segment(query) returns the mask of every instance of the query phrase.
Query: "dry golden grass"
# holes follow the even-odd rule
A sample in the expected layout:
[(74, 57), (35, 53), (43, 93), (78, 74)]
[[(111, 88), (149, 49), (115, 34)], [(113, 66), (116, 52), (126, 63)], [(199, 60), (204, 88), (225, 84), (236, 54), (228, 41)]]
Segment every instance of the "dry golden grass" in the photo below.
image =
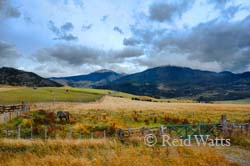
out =
[(33, 141), (17, 140), (0, 140), (0, 165), (9, 166), (18, 166), (27, 165), (31, 166), (35, 165), (52, 166), (58, 165), (63, 166), (79, 166), (83, 165), (92, 166), (145, 166), (169, 166), (167, 165), (176, 166), (204, 166), (202, 165), (213, 166), (217, 165), (224, 166), (229, 165), (229, 162), (219, 153), (214, 148), (196, 147), (156, 147), (150, 148), (143, 145), (125, 145), (115, 140), (103, 139), (98, 140), (84, 140), (80, 141), (66, 140), (49, 140), (45, 142), (37, 140)]
[(200, 123), (205, 122), (203, 123), (212, 122), (218, 122), (222, 114), (226, 114), (229, 120), (233, 122), (242, 122), (246, 120), (250, 119), (250, 104), (216, 104), (194, 103), (177, 103), (159, 102), (155, 102), (137, 101), (126, 98), (119, 98), (115, 97), (105, 96), (103, 99), (97, 102), (83, 103), (57, 103), (53, 104), (49, 103), (42, 103), (34, 105), (33, 109), (41, 108), (53, 110), (55, 111), (60, 110), (70, 111), (71, 113), (80, 114), (85, 113), (91, 111), (89, 110), (96, 111), (105, 110), (109, 112), (119, 114), (124, 112), (130, 115), (134, 111), (138, 111), (144, 114), (162, 114), (160, 115), (166, 114), (171, 116), (176, 117), (186, 118), (190, 120), (195, 120)]
[[(131, 141), (127, 144), (121, 144), (117, 139), (60, 140), (50, 140), (46, 141), (38, 140), (12, 140), (2, 139), (0, 142), (0, 165), (9, 166), (35, 165), (52, 166), (60, 165), (61, 166), (117, 166), (135, 166), (169, 166), (167, 165), (176, 166), (209, 166), (246, 165), (250, 163), (249, 154), (249, 150), (245, 149), (246, 141), (241, 141), (237, 144), (241, 147), (234, 146), (217, 148), (205, 147), (146, 147), (142, 141)], [(74, 128), (84, 128), (88, 125), (115, 123), (119, 127), (130, 127), (143, 125), (144, 118), (157, 116), (158, 120), (166, 115), (172, 117), (187, 118), (191, 123), (193, 119), (197, 122), (217, 122), (222, 114), (227, 114), (228, 119), (233, 122), (242, 122), (250, 118), (250, 105), (232, 104), (212, 104), (190, 103), (147, 102), (145, 101), (137, 101), (126, 98), (119, 98), (107, 96), (96, 102), (84, 103), (71, 103), (67, 102), (49, 103), (37, 103), (32, 105), (32, 111), (40, 109), (55, 111), (61, 110), (68, 111), (72, 114), (71, 120)], [(142, 122), (135, 122), (131, 117), (135, 110), (140, 117)], [(249, 137), (245, 140), (249, 141)]]
[(6, 91), (19, 89), (20, 87), (15, 86), (1, 85), (0, 86), (0, 92)]

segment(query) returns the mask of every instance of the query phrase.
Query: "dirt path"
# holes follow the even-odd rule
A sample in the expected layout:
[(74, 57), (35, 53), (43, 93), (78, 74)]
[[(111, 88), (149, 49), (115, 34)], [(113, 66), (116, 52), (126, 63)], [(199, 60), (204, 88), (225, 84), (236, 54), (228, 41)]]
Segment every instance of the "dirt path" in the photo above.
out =
[(244, 166), (249, 166), (250, 162), (250, 151), (238, 146), (233, 146), (229, 147), (222, 147), (217, 149), (217, 150), (220, 154), (224, 155), (226, 159), (227, 159), (232, 163), (237, 163), (237, 165)]

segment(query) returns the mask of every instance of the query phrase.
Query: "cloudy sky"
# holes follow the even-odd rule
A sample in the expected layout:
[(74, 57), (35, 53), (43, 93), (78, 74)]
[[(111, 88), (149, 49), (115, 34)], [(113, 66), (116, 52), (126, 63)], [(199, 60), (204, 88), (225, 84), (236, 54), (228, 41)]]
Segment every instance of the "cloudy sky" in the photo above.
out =
[(45, 77), (83, 74), (104, 68), (124, 73), (131, 73), (141, 71), (153, 67), (167, 65), (185, 66), (200, 69), (218, 71), (228, 70), (234, 72), (250, 71), (250, 0), (244, 0), (122, 0), (0, 0), (0, 67), (8, 66), (35, 72)]

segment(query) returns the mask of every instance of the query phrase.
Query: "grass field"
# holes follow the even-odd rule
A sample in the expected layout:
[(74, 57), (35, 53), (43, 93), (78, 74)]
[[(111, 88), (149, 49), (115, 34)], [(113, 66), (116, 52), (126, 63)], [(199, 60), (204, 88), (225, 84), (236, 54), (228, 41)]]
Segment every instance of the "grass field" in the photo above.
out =
[(23, 101), (28, 103), (41, 102), (61, 102), (65, 101), (70, 102), (86, 102), (95, 101), (99, 99), (103, 96), (108, 94), (112, 96), (130, 98), (135, 97), (137, 96), (121, 92), (117, 92), (108, 90), (95, 89), (83, 88), (61, 87), (62, 88), (48, 87), (40, 88), (18, 87), (5, 86), (1, 85), (0, 88), (0, 104), (11, 104), (20, 103)]
[(21, 103), (22, 101), (30, 103), (31, 102), (43, 102), (62, 101), (72, 101), (83, 102), (94, 101), (100, 98), (105, 94), (107, 93), (106, 91), (102, 90), (82, 89), (78, 88), (38, 88), (36, 89), (24, 87), (19, 87), (21, 88), (13, 88), (15, 89), (9, 88), (8, 90), (0, 91), (0, 103), (2, 104)]
[(50, 140), (45, 142), (37, 140), (36, 141), (12, 140), (0, 140), (0, 165), (8, 166), (27, 165), (33, 166), (34, 165), (53, 166), (57, 165), (66, 166), (70, 165), (73, 166), (116, 166), (147, 166), (145, 165), (154, 166), (180, 166), (184, 165), (193, 166), (201, 166), (205, 163), (209, 163), (205, 165), (216, 166), (214, 165), (226, 166), (230, 163), (220, 152), (212, 148), (202, 147), (178, 147), (174, 148), (168, 147), (160, 147), (150, 148), (146, 147), (142, 144), (132, 145), (125, 145), (113, 139), (100, 139), (96, 140), (80, 140), (76, 141), (70, 140)]
[[(121, 98), (106, 96), (101, 102), (83, 103), (56, 103), (52, 105), (48, 103), (37, 103), (33, 105), (34, 109), (42, 108), (46, 109), (50, 109), (52, 111), (63, 110), (71, 112), (72, 116), (77, 117), (78, 121), (88, 124), (89, 123), (99, 123), (103, 122), (97, 118), (103, 114), (107, 114), (106, 123), (110, 123), (115, 121), (119, 126), (128, 127), (137, 127), (145, 125), (145, 120), (149, 120), (149, 126), (156, 126), (166, 122), (164, 121), (165, 116), (178, 119), (179, 119), (181, 124), (183, 119), (187, 119), (189, 123), (218, 123), (221, 115), (226, 114), (229, 121), (234, 122), (242, 122), (250, 120), (250, 105), (242, 104), (215, 104), (193, 103), (179, 103), (157, 102), (135, 101), (128, 98)], [(155, 124), (154, 122), (154, 117), (158, 118)]]
[[(38, 89), (18, 87), (2, 87), (0, 94), (0, 101), (3, 103), (13, 103), (24, 100), (31, 103), (31, 111), (5, 124), (0, 125), (0, 132), (7, 128), (16, 130), (19, 124), (22, 128), (22, 137), (30, 138), (30, 128), (32, 125), (34, 132), (34, 138), (44, 138), (44, 127), (48, 125), (48, 138), (53, 138), (45, 141), (40, 139), (30, 140), (12, 140), (18, 136), (16, 135), (7, 139), (0, 138), (0, 165), (8, 166), (21, 165), (38, 165), (51, 166), (60, 165), (64, 166), (83, 165), (105, 166), (112, 165), (142, 165), (168, 165), (180, 165), (201, 166), (206, 165), (210, 166), (219, 165), (232, 165), (236, 166), (241, 165), (248, 165), (250, 162), (250, 142), (249, 137), (236, 137), (232, 139), (233, 146), (216, 148), (206, 147), (146, 147), (141, 139), (130, 140), (124, 144), (113, 137), (103, 138), (103, 133), (96, 139), (85, 139), (90, 137), (91, 132), (98, 133), (99, 130), (115, 131), (115, 129), (120, 128), (140, 127), (142, 126), (149, 127), (170, 124), (203, 123), (218, 123), (221, 115), (226, 114), (229, 122), (250, 122), (250, 104), (214, 103), (193, 103), (188, 100), (160, 100), (152, 99), (151, 102), (133, 100), (130, 98), (137, 98), (148, 99), (148, 97), (142, 97), (114, 91), (66, 87), (62, 88), (38, 88)], [(70, 122), (65, 122), (61, 123), (54, 113), (60, 110), (70, 112)], [(72, 136), (74, 140), (66, 139), (70, 127), (73, 131)], [(79, 135), (80, 131), (83, 135), (83, 139), (79, 140)], [(52, 94), (56, 94), (57, 98), (53, 101)]]

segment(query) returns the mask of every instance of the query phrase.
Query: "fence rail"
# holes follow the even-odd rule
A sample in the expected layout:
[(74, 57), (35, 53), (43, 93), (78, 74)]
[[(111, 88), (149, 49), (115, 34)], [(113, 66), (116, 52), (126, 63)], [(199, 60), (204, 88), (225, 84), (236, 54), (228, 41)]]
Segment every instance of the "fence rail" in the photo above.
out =
[[(250, 135), (250, 123), (229, 123), (223, 114), (220, 123), (195, 124), (182, 124), (164, 125), (156, 127), (142, 127), (136, 128), (116, 129), (95, 130), (88, 132), (81, 130), (74, 129), (72, 126), (67, 126), (64, 128), (60, 128), (60, 126), (52, 126), (44, 125), (39, 127), (37, 126), (27, 126), (25, 127), (20, 125), (9, 128), (2, 128), (0, 132), (0, 138), (9, 138), (38, 139), (53, 139), (60, 138), (67, 139), (96, 138), (116, 137), (122, 140), (132, 137), (142, 137), (148, 134), (153, 134), (159, 136), (166, 134), (177, 137), (182, 138), (187, 138), (188, 136), (199, 135), (222, 136), (230, 137), (236, 135), (236, 136), (243, 135)], [(22, 113), (25, 109), (21, 109)]]
[(138, 137), (143, 136), (147, 134), (153, 134), (157, 136), (160, 136), (164, 134), (168, 134), (174, 136), (182, 138), (187, 138), (188, 136), (201, 135), (221, 136), (221, 135), (229, 137), (231, 137), (235, 135), (239, 136), (240, 135), (249, 135), (250, 133), (250, 123), (231, 123), (227, 121), (226, 116), (227, 115), (221, 115), (220, 123), (194, 124), (182, 124), (164, 125), (157, 127), (149, 127), (151, 128), (144, 127), (136, 128), (118, 129), (117, 134), (118, 138), (121, 139), (125, 139), (131, 137)]
[(28, 104), (22, 103), (23, 104), (11, 105), (0, 105), (0, 124), (5, 123), (15, 118), (20, 116), (23, 112), (28, 112), (30, 110), (30, 106)]

